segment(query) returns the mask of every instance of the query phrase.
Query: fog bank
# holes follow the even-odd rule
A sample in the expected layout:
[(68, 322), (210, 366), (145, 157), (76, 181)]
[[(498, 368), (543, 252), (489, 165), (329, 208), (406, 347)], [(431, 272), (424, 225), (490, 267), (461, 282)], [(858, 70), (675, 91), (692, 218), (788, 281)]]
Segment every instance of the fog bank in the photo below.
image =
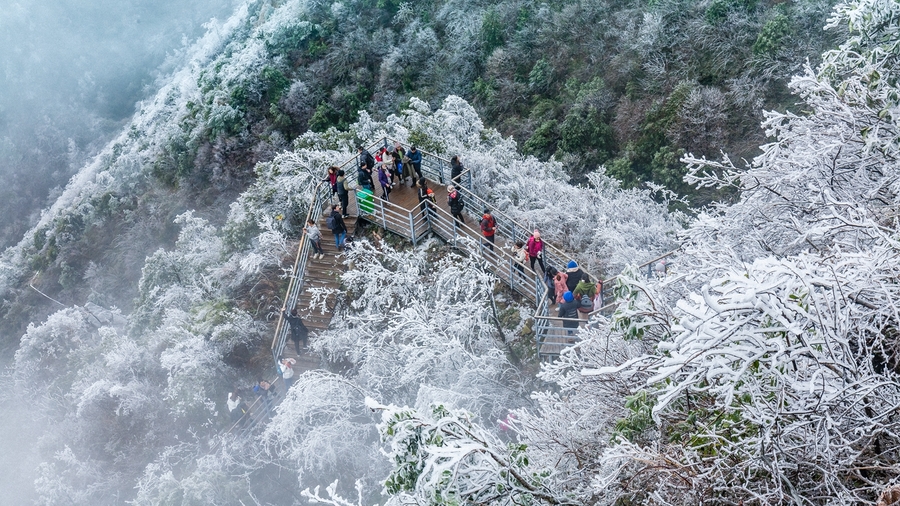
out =
[(211, 18), (228, 16), (235, 2), (207, 0), (186, 3), (173, 0), (91, 0), (87, 2), (70, 2), (59, 0), (0, 0), (0, 112), (0, 212), (6, 218), (0, 226), (0, 248), (16, 243), (54, 194), (52, 189), (64, 185), (68, 179), (134, 112), (134, 104), (154, 88), (154, 80), (166, 58), (188, 41), (202, 34), (204, 24)]

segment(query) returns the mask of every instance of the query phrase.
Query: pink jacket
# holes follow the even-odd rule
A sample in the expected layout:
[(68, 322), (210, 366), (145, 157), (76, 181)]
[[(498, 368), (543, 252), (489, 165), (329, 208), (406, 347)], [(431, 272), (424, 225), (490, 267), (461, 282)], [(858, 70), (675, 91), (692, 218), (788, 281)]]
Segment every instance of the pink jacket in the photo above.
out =
[(556, 294), (556, 303), (563, 303), (563, 296), (568, 289), (566, 282), (569, 275), (561, 271), (553, 280)]
[(526, 244), (526, 248), (528, 253), (530, 257), (537, 257), (539, 252), (542, 250), (543, 244), (542, 240), (538, 239), (537, 241), (532, 235), (528, 240)]

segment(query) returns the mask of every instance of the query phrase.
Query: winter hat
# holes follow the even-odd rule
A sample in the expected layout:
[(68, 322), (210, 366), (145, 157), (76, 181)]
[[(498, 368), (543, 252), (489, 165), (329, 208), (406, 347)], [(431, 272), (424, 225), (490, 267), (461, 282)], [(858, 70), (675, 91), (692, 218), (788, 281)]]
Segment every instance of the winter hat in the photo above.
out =
[(571, 302), (574, 300), (574, 296), (571, 291), (566, 291), (563, 296), (564, 301), (567, 302)]
[(455, 191), (455, 187), (453, 185), (449, 185), (447, 189), (448, 193), (451, 193)]
[(570, 260), (567, 265), (567, 269), (576, 269), (578, 268), (578, 264), (573, 260)]

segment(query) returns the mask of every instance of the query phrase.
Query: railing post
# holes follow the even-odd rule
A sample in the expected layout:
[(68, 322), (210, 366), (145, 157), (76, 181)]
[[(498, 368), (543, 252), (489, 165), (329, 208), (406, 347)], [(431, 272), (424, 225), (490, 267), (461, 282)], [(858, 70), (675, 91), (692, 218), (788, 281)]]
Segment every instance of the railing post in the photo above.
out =
[(453, 237), (454, 247), (458, 246), (457, 245), (457, 226), (455, 217), (454, 216), (451, 220), (453, 225)]
[(414, 246), (417, 246), (417, 240), (415, 227), (414, 220), (414, 214), (418, 208), (414, 207), (413, 211), (410, 211), (408, 215), (409, 219), (410, 231), (411, 239)]

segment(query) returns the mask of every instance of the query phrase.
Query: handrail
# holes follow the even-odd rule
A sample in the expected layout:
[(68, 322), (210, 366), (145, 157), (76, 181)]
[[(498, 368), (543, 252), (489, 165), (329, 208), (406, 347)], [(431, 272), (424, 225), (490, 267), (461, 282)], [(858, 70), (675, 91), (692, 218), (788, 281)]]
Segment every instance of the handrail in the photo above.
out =
[[(440, 206), (428, 206), (426, 213), (422, 213), (421, 203), (409, 210), (387, 206), (382, 198), (384, 190), (373, 176), (371, 183), (373, 199), (371, 212), (363, 210), (357, 201), (357, 215), (381, 224), (385, 229), (409, 238), (414, 244), (428, 231), (455, 239), (457, 230), (479, 240), (478, 254), (487, 260), (490, 267), (514, 290), (536, 301), (535, 320), (547, 322), (573, 320), (549, 316), (550, 307), (554, 301), (547, 300), (544, 279), (535, 272), (533, 291), (522, 287), (526, 284), (516, 279), (518, 275), (528, 280), (524, 264), (519, 274), (514, 273), (519, 262), (500, 245), (498, 251), (493, 251), (482, 245), (484, 240), (480, 230), (458, 223)], [(295, 304), (303, 284), (309, 249), (308, 241), (303, 237), (300, 243), (285, 303), (291, 302)], [(491, 212), (498, 220), (498, 235), (512, 242), (525, 241), (531, 234), (530, 229), (502, 212), (495, 209)], [(449, 160), (433, 153), (422, 151), (422, 175), (433, 176), (442, 184), (451, 180)], [(473, 171), (471, 167), (465, 169), (458, 177), (460, 181), (456, 186), (470, 203), (469, 209), (480, 206), (490, 209), (494, 207), (473, 192)], [(587, 320), (578, 319), (580, 325), (587, 322), (594, 316), (615, 306), (615, 302), (608, 304), (602, 304), (613, 289), (618, 275), (602, 281), (601, 294), (601, 306), (587, 315)], [(542, 255), (545, 265), (565, 265), (568, 254), (551, 244), (544, 242)], [(323, 182), (316, 186), (307, 218), (315, 221), (321, 214), (325, 198), (322, 190), (325, 186)], [(275, 337), (272, 344), (273, 357), (276, 361), (284, 346), (286, 331), (283, 314), (279, 314)], [(366, 150), (373, 150), (380, 146), (390, 146), (389, 142), (410, 149), (410, 144), (385, 136), (367, 145)], [(673, 255), (677, 249), (642, 264), (637, 268), (650, 267), (661, 260)], [(356, 169), (361, 161), (357, 153), (337, 167), (344, 169), (352, 163)], [(426, 224), (425, 230), (420, 234), (417, 227)], [(345, 177), (353, 177), (345, 172)]]
[[(434, 206), (430, 210), (434, 215), (442, 219), (444, 226), (448, 228), (453, 227), (454, 235), (457, 229), (467, 233), (460, 234), (475, 240), (478, 244), (478, 251), (474, 252), (486, 260), (491, 269), (513, 289), (534, 300), (538, 300), (543, 284), (535, 272), (534, 285), (517, 280), (517, 276), (528, 280), (532, 279), (526, 272), (527, 267), (518, 262), (513, 255), (504, 248), (498, 244), (493, 251), (484, 244), (484, 238), (479, 230), (474, 229), (467, 224), (458, 224), (447, 211), (438, 206)], [(516, 265), (522, 266), (522, 270), (516, 269)], [(526, 284), (527, 288), (521, 288)]]
[[(291, 279), (284, 302), (285, 307), (295, 305), (303, 286), (306, 267), (310, 246), (307, 238), (304, 234), (300, 240), (296, 257), (292, 269)], [(330, 200), (330, 192), (325, 191), (330, 189), (330, 185), (326, 186), (325, 181), (320, 181), (313, 190), (312, 200), (306, 216), (306, 220), (312, 219), (315, 223), (322, 214), (322, 209), (325, 203), (325, 199), (323, 194), (327, 193)], [(277, 365), (278, 357), (283, 351), (287, 333), (284, 323), (283, 313), (279, 312), (278, 320), (271, 348), (273, 359)], [(344, 167), (358, 159), (358, 154), (346, 160), (340, 167)], [(368, 145), (368, 149), (378, 145), (380, 141)], [(302, 227), (306, 226), (305, 220)]]
[[(303, 234), (299, 242), (297, 255), (292, 270), (291, 278), (283, 305), (286, 310), (295, 305), (303, 288), (310, 247), (308, 236)], [(317, 222), (322, 213), (326, 198), (325, 193), (330, 199), (330, 186), (323, 181), (318, 184), (313, 191), (312, 201), (303, 224), (304, 228), (308, 220)], [(271, 347), (273, 358), (276, 364), (285, 344), (287, 333), (283, 311), (279, 311), (275, 334)]]
[[(522, 225), (521, 223), (504, 213), (474, 193), (472, 186), (473, 174), (473, 169), (469, 167), (461, 173), (460, 178), (464, 178), (465, 184), (458, 187), (468, 200), (472, 200), (478, 203), (481, 208), (488, 208), (493, 209), (491, 214), (502, 219), (497, 221), (500, 229), (505, 224), (513, 225), (512, 229), (515, 231), (521, 231), (524, 235), (517, 237), (517, 234), (508, 234), (512, 241), (526, 239), (530, 236), (530, 232), (534, 227)], [(566, 253), (550, 244), (545, 242), (544, 247), (549, 249), (555, 253), (560, 259), (569, 257)], [(446, 163), (448, 168), (450, 163), (448, 159), (432, 153), (422, 151), (423, 163), (426, 156), (434, 158)], [(449, 174), (444, 174), (442, 170), (439, 174), (439, 181), (443, 184), (451, 179)], [(384, 137), (385, 141), (389, 140), (401, 144), (401, 146), (412, 147), (408, 144), (403, 142), (389, 137)]]

